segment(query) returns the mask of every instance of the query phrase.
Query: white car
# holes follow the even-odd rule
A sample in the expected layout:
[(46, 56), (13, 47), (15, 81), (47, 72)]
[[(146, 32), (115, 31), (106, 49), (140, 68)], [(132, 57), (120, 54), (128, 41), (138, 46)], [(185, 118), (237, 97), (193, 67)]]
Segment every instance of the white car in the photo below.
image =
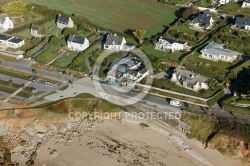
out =
[(170, 105), (180, 107), (181, 105), (180, 101), (173, 99), (171, 99), (170, 104)]

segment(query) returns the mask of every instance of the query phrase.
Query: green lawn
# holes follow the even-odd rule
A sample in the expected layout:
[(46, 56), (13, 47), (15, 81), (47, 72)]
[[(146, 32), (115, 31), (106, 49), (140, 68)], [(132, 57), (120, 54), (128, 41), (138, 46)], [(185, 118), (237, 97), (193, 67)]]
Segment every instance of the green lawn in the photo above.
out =
[(31, 24), (35, 21), (40, 20), (44, 18), (45, 17), (41, 15), (36, 13), (33, 11), (29, 11), (24, 14), (25, 20), (26, 21), (22, 21), (19, 19), (14, 19), (15, 23), (14, 22), (15, 26), (16, 27), (20, 27), (22, 26), (30, 23)]
[[(11, 86), (9, 82), (4, 81), (0, 80), (0, 91), (1, 91), (12, 94), (13, 93), (18, 90), (21, 86), (17, 84), (12, 83)], [(16, 95), (19, 96), (23, 97), (28, 98), (33, 95), (32, 92), (27, 89), (23, 90)]]
[(12, 83), (6, 81), (0, 80), (0, 83), (1, 85), (10, 86), (11, 83), (11, 88), (12, 87), (17, 88), (19, 88), (22, 86), (14, 83)]
[(27, 38), (32, 38), (32, 36), (30, 32), (30, 29), (26, 29), (22, 31), (15, 34), (13, 35)]
[(30, 76), (28, 74), (20, 73), (19, 73), (15, 71), (4, 68), (1, 68), (0, 66), (0, 73), (3, 74), (8, 75), (14, 77), (20, 78), (23, 79), (28, 80), (28, 76)]
[(228, 3), (224, 5), (223, 6), (220, 10), (219, 8), (219, 12), (222, 13), (226, 13), (238, 15), (236, 14), (242, 14), (250, 16), (250, 10), (247, 8), (243, 8), (241, 7), (242, 3), (238, 2), (239, 3), (233, 2), (229, 2), (231, 3)]
[(44, 52), (36, 57), (36, 61), (43, 63), (48, 63), (59, 55), (60, 55), (60, 53), (56, 51), (52, 50), (54, 51), (51, 50), (49, 51)]
[(177, 26), (173, 29), (175, 29), (180, 32), (186, 33), (190, 35), (194, 35), (196, 32), (196, 31), (189, 28), (183, 25), (179, 25), (181, 26)]
[(242, 9), (240, 5), (237, 3), (232, 2), (228, 3), (224, 5), (223, 4), (223, 9), (228, 10), (237, 10)]
[(86, 0), (82, 1), (74, 0), (70, 1), (62, 0), (45, 0), (41, 1), (37, 0), (27, 0), (31, 2), (44, 5), (48, 5), (51, 9), (61, 10), (68, 14), (79, 14), (89, 19), (89, 21), (101, 27), (117, 31), (122, 33), (125, 29), (144, 29), (148, 31), (145, 37), (149, 37), (156, 34), (164, 29), (164, 25), (167, 25), (172, 22), (176, 18), (175, 13), (176, 8), (174, 7), (159, 4), (155, 1), (141, 0), (132, 0), (128, 1), (120, 0), (108, 0), (104, 1), (96, 0)]
[(80, 71), (87, 72), (87, 68), (85, 64), (85, 60), (86, 56), (88, 56), (94, 49), (95, 48), (96, 48), (99, 42), (97, 41), (83, 52), (79, 54), (78, 55), (73, 61), (70, 66), (72, 68), (76, 70), (79, 68), (82, 70)]
[(16, 95), (19, 96), (27, 98), (31, 97), (33, 94), (33, 93), (27, 90), (23, 90)]
[(73, 98), (94, 98), (96, 97), (92, 95), (87, 93), (81, 93), (83, 94), (79, 94)]
[(77, 52), (73, 52), (68, 55), (63, 55), (63, 57), (57, 59), (53, 64), (55, 66), (56, 66), (64, 68), (68, 67), (72, 62), (74, 59), (78, 54)]
[(223, 108), (224, 111), (235, 113), (237, 114), (250, 115), (250, 108), (245, 108), (234, 106), (228, 105), (224, 105)]
[(12, 94), (13, 93), (17, 90), (17, 88), (6, 85), (0, 84), (0, 91), (1, 91)]
[(178, 62), (179, 61), (178, 58), (185, 52), (180, 51), (176, 51), (172, 53), (170, 53), (162, 51), (156, 50), (153, 45), (146, 45), (142, 47), (143, 52), (147, 55), (150, 56), (154, 56), (160, 58), (169, 60)]
[(219, 61), (218, 62), (209, 60), (202, 58), (199, 57), (200, 53), (198, 52), (197, 52), (190, 56), (189, 56), (185, 62), (185, 65), (186, 69), (196, 72), (209, 77), (221, 80), (226, 69), (227, 68), (233, 65), (238, 63), (241, 60), (236, 60), (231, 63), (227, 62)]

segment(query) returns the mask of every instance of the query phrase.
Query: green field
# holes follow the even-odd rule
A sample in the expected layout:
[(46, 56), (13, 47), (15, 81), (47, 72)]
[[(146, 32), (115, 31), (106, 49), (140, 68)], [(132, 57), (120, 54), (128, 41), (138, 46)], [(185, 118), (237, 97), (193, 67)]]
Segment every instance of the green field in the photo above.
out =
[(74, 53), (72, 53), (68, 55), (66, 55), (57, 59), (53, 64), (53, 65), (64, 68), (68, 67), (72, 62), (77, 55), (78, 53), (76, 52)]
[(43, 63), (48, 63), (58, 56), (59, 55), (61, 54), (55, 51), (47, 51), (45, 52), (44, 52), (36, 57), (36, 61)]
[(183, 54), (185, 53), (181, 51), (175, 51), (172, 53), (162, 51), (158, 50), (155, 49), (153, 45), (146, 45), (142, 47), (142, 50), (149, 56), (154, 56), (159, 58), (173, 61), (177, 62), (179, 61), (179, 57)]
[(48, 5), (51, 9), (61, 10), (68, 14), (78, 14), (87, 17), (91, 23), (95, 24), (101, 27), (120, 32), (122, 32), (127, 29), (145, 29), (149, 33), (144, 37), (149, 37), (160, 32), (164, 29), (164, 25), (167, 25), (172, 22), (176, 18), (175, 13), (176, 8), (159, 4), (155, 1), (141, 0), (131, 0), (127, 1), (123, 0), (108, 0), (104, 1), (96, 0), (81, 0), (83, 1), (75, 0), (70, 1), (62, 0), (42, 0), (44, 1), (36, 0), (27, 0), (30, 2), (43, 5)]
[(181, 26), (177, 26), (173, 29), (175, 29), (179, 32), (187, 33), (187, 34), (191, 35), (195, 35), (196, 31), (189, 28), (183, 25), (179, 25)]

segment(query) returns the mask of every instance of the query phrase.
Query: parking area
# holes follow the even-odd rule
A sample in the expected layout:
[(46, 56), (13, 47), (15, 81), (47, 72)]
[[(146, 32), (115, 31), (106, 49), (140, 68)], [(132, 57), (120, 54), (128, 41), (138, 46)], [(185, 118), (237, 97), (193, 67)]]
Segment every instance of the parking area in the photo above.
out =
[[(8, 97), (12, 97), (19, 100), (27, 102), (30, 102), (40, 97), (44, 94), (46, 93), (50, 93), (57, 89), (57, 87), (60, 85), (44, 80), (38, 80), (38, 78), (33, 76), (30, 76), (28, 79), (30, 80), (27, 80), (3, 74), (0, 74), (0, 79), (1, 83), (0, 90), (0, 95), (2, 95), (6, 100)], [(19, 92), (13, 96), (14, 93), (18, 91), (21, 91)]]

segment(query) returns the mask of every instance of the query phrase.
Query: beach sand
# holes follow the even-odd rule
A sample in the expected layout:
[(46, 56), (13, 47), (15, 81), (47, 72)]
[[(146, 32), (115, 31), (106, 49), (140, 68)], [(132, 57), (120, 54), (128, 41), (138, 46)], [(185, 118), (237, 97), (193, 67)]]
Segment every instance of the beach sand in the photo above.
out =
[[(121, 124), (119, 121), (110, 120), (98, 125), (88, 131), (84, 130), (79, 132), (80, 134), (67, 143), (63, 143), (57, 144), (55, 138), (54, 138), (42, 145), (41, 149), (37, 151), (36, 164), (38, 166), (42, 165), (51, 166), (79, 166), (86, 165), (93, 166), (97, 165), (108, 166), (112, 165), (119, 166), (136, 166), (140, 165), (151, 166), (179, 166), (203, 165), (189, 155), (184, 151), (180, 151), (178, 147), (166, 139), (166, 136), (156, 131), (149, 128), (143, 128), (135, 124), (126, 122)], [(208, 149), (204, 150), (199, 142), (186, 139), (189, 144), (193, 148), (210, 162), (214, 165), (230, 165), (234, 166), (241, 165), (240, 161), (231, 159), (229, 157), (223, 156), (216, 150)], [(183, 136), (183, 133), (178, 133)]]

